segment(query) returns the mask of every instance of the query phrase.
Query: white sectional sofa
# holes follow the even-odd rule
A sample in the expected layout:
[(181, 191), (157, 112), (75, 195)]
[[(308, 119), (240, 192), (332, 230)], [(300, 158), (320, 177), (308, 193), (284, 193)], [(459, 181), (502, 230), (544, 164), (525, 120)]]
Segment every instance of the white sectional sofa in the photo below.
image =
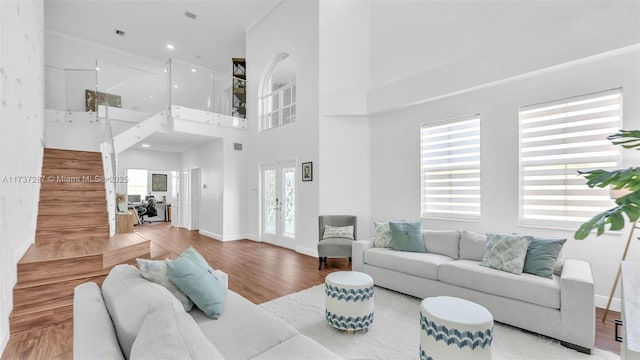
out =
[(355, 241), (353, 245), (353, 270), (363, 272), (372, 276), (376, 285), (421, 298), (444, 295), (462, 298), (481, 304), (493, 314), (494, 320), (558, 339), (563, 345), (589, 354), (594, 347), (595, 328), (594, 283), (590, 264), (584, 261), (564, 258), (563, 266), (549, 279), (526, 273), (517, 275), (479, 265), (485, 247), (476, 234), (464, 231), (423, 231), (427, 253), (396, 251), (389, 248), (374, 247), (374, 239)]
[(137, 268), (130, 265), (118, 265), (110, 272), (101, 289), (96, 283), (91, 282), (76, 286), (74, 297), (73, 322), (73, 359), (250, 359), (340, 359), (337, 355), (315, 341), (299, 333), (296, 329), (234, 292), (228, 291), (222, 315), (216, 320), (210, 319), (195, 307), (189, 313), (185, 312), (182, 304), (164, 287), (144, 279)]

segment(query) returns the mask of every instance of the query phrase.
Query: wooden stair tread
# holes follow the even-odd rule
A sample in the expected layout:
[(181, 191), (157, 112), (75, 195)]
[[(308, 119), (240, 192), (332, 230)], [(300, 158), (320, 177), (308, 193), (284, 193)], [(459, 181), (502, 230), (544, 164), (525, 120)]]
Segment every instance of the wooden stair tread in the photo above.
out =
[(53, 299), (44, 300), (37, 303), (21, 305), (14, 306), (13, 310), (10, 317), (14, 318), (40, 312), (59, 308), (73, 305), (73, 295), (74, 294), (62, 297)]
[(127, 248), (145, 242), (150, 242), (146, 238), (136, 233), (129, 233), (127, 234), (117, 234), (110, 238), (106, 238), (101, 241), (89, 238), (72, 241), (67, 239), (51, 240), (45, 242), (32, 244), (18, 264), (35, 263), (56, 260), (79, 258), (84, 256), (99, 255)]
[(53, 285), (69, 281), (93, 278), (101, 276), (107, 276), (112, 267), (108, 267), (98, 271), (91, 272), (73, 275), (67, 277), (54, 279), (42, 279), (31, 281), (27, 281), (17, 282), (15, 286), (14, 285), (14, 290), (18, 290), (41, 286), (46, 285)]

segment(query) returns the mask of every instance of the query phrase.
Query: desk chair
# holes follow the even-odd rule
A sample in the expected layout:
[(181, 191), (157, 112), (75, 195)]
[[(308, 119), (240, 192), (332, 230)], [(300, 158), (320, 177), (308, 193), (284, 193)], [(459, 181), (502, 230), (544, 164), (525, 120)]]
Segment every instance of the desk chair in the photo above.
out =
[(144, 219), (144, 216), (150, 217), (151, 216), (157, 216), (157, 210), (155, 204), (155, 198), (149, 198), (146, 206), (142, 206), (137, 208), (138, 215), (140, 219), (140, 223), (142, 224), (147, 223), (151, 223), (151, 221), (147, 220)]
[[(349, 215), (327, 215), (325, 216), (319, 216), (319, 241), (318, 245), (319, 267), (320, 271), (324, 262), (326, 266), (326, 258), (349, 258), (350, 264), (352, 260), (352, 246), (353, 242), (356, 237), (356, 229), (357, 217)], [(325, 225), (334, 226), (334, 227), (353, 226), (353, 239), (345, 238), (324, 238)]]

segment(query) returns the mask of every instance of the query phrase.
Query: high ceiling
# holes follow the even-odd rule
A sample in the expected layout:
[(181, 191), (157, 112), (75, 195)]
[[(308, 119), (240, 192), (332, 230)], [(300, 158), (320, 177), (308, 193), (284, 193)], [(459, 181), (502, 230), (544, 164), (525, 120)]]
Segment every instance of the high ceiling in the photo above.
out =
[[(45, 0), (45, 29), (81, 38), (162, 62), (171, 58), (175, 58), (206, 67), (219, 72), (231, 73), (231, 57), (245, 57), (245, 30), (251, 27), (272, 9), (281, 0), (211, 0), (207, 1), (157, 0), (128, 1), (120, 0), (76, 1), (72, 0)], [(196, 15), (195, 20), (184, 15), (186, 11)], [(124, 36), (116, 35), (116, 29), (125, 32)], [(172, 50), (166, 49), (169, 43), (176, 47)]]

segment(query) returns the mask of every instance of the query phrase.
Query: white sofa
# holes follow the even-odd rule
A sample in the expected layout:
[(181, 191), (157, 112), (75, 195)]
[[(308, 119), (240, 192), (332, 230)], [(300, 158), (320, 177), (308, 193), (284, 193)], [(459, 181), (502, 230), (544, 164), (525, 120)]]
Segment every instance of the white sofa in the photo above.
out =
[(101, 289), (97, 284), (92, 282), (81, 284), (75, 288), (73, 315), (73, 359), (255, 359), (340, 359), (337, 355), (315, 341), (301, 334), (291, 326), (234, 292), (228, 291), (223, 314), (216, 320), (208, 318), (196, 307), (187, 314), (182, 305), (165, 287), (144, 279), (137, 268), (130, 265), (118, 265), (110, 272)]
[(481, 304), (493, 314), (494, 320), (558, 339), (563, 345), (589, 354), (594, 347), (595, 328), (594, 283), (590, 264), (582, 260), (565, 259), (561, 269), (549, 279), (526, 273), (518, 275), (478, 265), (484, 252), (484, 244), (476, 234), (464, 231), (423, 231), (427, 253), (395, 251), (389, 248), (374, 247), (374, 239), (355, 241), (353, 245), (353, 270), (366, 273), (373, 277), (375, 285), (390, 289), (421, 298), (444, 295), (459, 297)]

